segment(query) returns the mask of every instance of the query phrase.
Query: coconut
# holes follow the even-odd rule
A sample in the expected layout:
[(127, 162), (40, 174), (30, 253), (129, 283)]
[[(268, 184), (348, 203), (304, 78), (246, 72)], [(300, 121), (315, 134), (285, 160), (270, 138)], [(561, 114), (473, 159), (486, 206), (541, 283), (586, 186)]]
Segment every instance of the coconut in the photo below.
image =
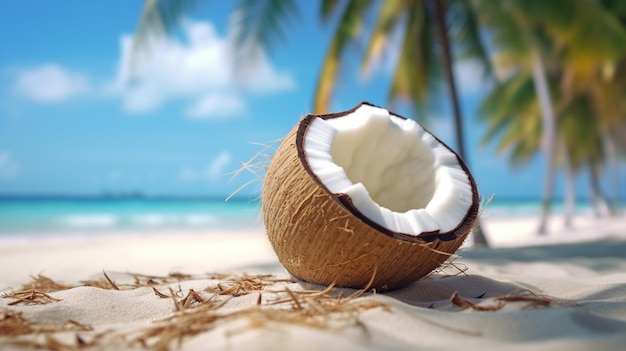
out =
[(381, 290), (397, 288), (413, 282), (427, 275), (445, 262), (459, 247), (468, 235), (478, 216), (479, 198), (475, 181), (461, 158), (442, 142), (416, 122), (365, 102), (347, 111), (323, 115), (306, 115), (282, 141), (268, 167), (262, 190), (263, 218), (269, 240), (280, 261), (293, 276), (309, 283), (356, 288), (372, 287)]

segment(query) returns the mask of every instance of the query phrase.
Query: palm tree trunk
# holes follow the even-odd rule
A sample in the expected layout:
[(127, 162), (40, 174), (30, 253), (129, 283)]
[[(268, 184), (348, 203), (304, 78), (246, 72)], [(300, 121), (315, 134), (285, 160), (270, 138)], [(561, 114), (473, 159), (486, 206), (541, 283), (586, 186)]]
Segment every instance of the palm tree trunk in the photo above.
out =
[(599, 178), (600, 178), (599, 173), (598, 165), (591, 165), (590, 170), (591, 193), (592, 201), (593, 206), (597, 217), (607, 217), (613, 215), (613, 210), (609, 204), (607, 199), (602, 192), (600, 185)]
[(467, 161), (465, 149), (464, 136), (462, 129), (462, 120), (459, 101), (452, 64), (452, 56), (445, 16), (446, 9), (445, 0), (435, 0), (435, 7), (439, 37), (442, 45), (444, 56), (444, 68), (450, 96), (450, 101), (453, 109), (453, 113), (455, 130), (455, 136), (458, 152), (465, 161)]
[[(438, 33), (442, 45), (444, 56), (444, 66), (450, 97), (450, 101), (453, 108), (453, 113), (455, 129), (455, 135), (457, 150), (459, 154), (466, 164), (469, 164), (464, 144), (464, 137), (461, 113), (453, 69), (452, 64), (452, 58), (451, 47), (448, 35), (448, 30), (445, 18), (446, 8), (445, 0), (435, 0), (435, 13), (437, 20)], [(479, 218), (473, 232), (474, 236), (474, 246), (489, 246), (486, 238), (480, 224)]]
[(535, 47), (532, 50), (532, 61), (533, 79), (540, 105), (543, 129), (544, 145), (546, 156), (546, 167), (540, 221), (538, 229), (538, 233), (542, 235), (546, 233), (547, 222), (551, 210), (555, 173), (556, 169), (555, 164), (555, 117), (546, 76), (545, 68), (543, 62), (539, 49)]
[(602, 134), (602, 138), (603, 146), (606, 151), (606, 155), (608, 167), (612, 172), (611, 186), (613, 194), (612, 203), (615, 205), (619, 204), (620, 200), (619, 196), (620, 192), (620, 175), (619, 173), (620, 169), (620, 165), (618, 157), (617, 147), (612, 138), (610, 134), (603, 130)]
[(566, 228), (571, 228), (573, 224), (573, 218), (576, 200), (575, 195), (575, 176), (573, 168), (571, 162), (567, 153), (567, 151), (564, 151), (565, 169), (565, 195), (564, 218), (564, 223)]

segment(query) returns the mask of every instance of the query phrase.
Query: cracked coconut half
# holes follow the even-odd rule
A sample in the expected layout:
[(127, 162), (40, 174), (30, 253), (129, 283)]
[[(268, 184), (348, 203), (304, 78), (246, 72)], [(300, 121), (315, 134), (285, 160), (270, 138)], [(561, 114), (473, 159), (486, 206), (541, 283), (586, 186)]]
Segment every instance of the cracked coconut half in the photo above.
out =
[(479, 199), (475, 182), (464, 163), (452, 150), (414, 121), (365, 102), (350, 110), (326, 115), (309, 115), (303, 118), (283, 141), (273, 157), (264, 180), (262, 199), (264, 221), (269, 239), (281, 262), (295, 277), (311, 283), (357, 288), (369, 286), (380, 289), (393, 289), (420, 279), (441, 265), (463, 242), (477, 219)]

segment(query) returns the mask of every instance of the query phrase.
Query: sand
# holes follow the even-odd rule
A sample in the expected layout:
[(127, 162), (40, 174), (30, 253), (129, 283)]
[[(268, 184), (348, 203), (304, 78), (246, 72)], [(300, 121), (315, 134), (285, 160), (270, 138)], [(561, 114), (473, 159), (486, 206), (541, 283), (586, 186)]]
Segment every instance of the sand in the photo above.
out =
[[(437, 274), (398, 290), (384, 293), (360, 292), (348, 289), (328, 291), (302, 282), (293, 282), (277, 261), (262, 232), (170, 233), (103, 236), (0, 241), (0, 290), (6, 296), (0, 299), (0, 350), (21, 350), (42, 347), (55, 350), (90, 349), (117, 350), (127, 349), (218, 350), (379, 350), (452, 349), (475, 350), (495, 349), (570, 350), (622, 350), (626, 344), (626, 217), (604, 220), (589, 217), (577, 219), (575, 229), (565, 229), (556, 220), (548, 237), (537, 237), (533, 232), (535, 222), (532, 218), (485, 219), (484, 224), (495, 247), (490, 250), (465, 247), (450, 266)], [(65, 285), (57, 291), (21, 290), (39, 273)], [(11, 330), (18, 335), (6, 335)]]

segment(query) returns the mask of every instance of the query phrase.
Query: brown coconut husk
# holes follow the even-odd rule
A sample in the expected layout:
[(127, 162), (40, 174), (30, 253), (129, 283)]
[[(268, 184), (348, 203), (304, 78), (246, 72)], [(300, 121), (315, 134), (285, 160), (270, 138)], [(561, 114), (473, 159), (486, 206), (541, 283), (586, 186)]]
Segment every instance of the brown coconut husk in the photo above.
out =
[(364, 288), (375, 273), (371, 287), (380, 290), (394, 289), (411, 283), (425, 276), (438, 267), (456, 251), (466, 238), (478, 217), (479, 199), (476, 185), (464, 162), (459, 157), (459, 163), (468, 175), (473, 191), (473, 203), (461, 224), (449, 233), (423, 233), (417, 236), (393, 232), (374, 223), (358, 212), (351, 204), (349, 197), (344, 194), (333, 194), (324, 186), (310, 169), (303, 151), (303, 141), (308, 127), (315, 118), (336, 118), (352, 112), (361, 105), (351, 110), (339, 113), (319, 116), (308, 115), (286, 136), (273, 157), (264, 180), (262, 203), (264, 221), (269, 239), (280, 261), (293, 276), (308, 282), (325, 285), (335, 284), (340, 287)]

